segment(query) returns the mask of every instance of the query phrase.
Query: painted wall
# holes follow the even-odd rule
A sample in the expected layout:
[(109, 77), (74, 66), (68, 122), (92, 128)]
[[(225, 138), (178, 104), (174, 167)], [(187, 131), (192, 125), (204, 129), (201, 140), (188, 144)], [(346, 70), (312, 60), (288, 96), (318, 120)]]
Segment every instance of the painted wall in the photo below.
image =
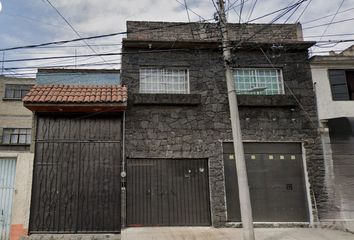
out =
[(25, 108), (21, 100), (4, 100), (5, 94), (5, 84), (34, 84), (36, 79), (16, 78), (6, 77), (0, 76), (0, 144), (2, 139), (2, 128), (32, 128), (32, 112)]
[(118, 72), (110, 73), (99, 72), (95, 73), (91, 72), (77, 72), (79, 71), (72, 72), (65, 72), (58, 70), (58, 72), (37, 72), (37, 78), (36, 83), (41, 85), (48, 84), (54, 84), (77, 85), (109, 85), (120, 84), (120, 75)]
[(312, 78), (315, 87), (318, 109), (319, 119), (328, 119), (342, 117), (354, 117), (354, 101), (333, 101), (331, 91), (330, 84), (328, 76), (328, 69), (354, 69), (354, 61), (352, 65), (341, 65), (325, 66), (327, 65), (321, 66), (313, 65), (311, 66)]
[(18, 240), (19, 237), (27, 234), (30, 208), (30, 201), (32, 177), (32, 173), (33, 155), (30, 151), (29, 145), (22, 146), (8, 145), (1, 145), (3, 128), (32, 128), (32, 112), (25, 108), (21, 100), (4, 100), (5, 92), (5, 84), (35, 84), (35, 79), (21, 78), (15, 78), (0, 76), (0, 158), (12, 158), (16, 159), (15, 191), (13, 195), (13, 199), (11, 221), (10, 240)]
[(334, 135), (330, 135), (327, 123), (328, 119), (347, 117), (354, 117), (354, 101), (333, 101), (328, 73), (328, 69), (354, 69), (354, 60), (352, 64), (340, 60), (341, 56), (323, 57), (324, 62), (320, 62), (321, 58), (319, 56), (311, 66), (312, 78), (316, 93), (316, 97), (318, 108), (318, 112), (322, 127), (321, 135), (323, 147), (323, 151), (325, 162), (325, 182), (328, 198), (326, 206), (323, 210), (321, 225), (347, 231), (354, 232), (354, 216), (353, 187), (354, 177), (353, 173), (354, 165), (354, 156), (352, 153), (351, 133), (349, 131), (347, 137), (341, 138), (339, 140), (340, 149), (338, 151), (338, 140)]
[(23, 152), (22, 153), (9, 151), (0, 151), (0, 158), (11, 158), (16, 159), (16, 167), (15, 186), (15, 190), (13, 196), (12, 212), (11, 217), (11, 221), (10, 240), (18, 240), (22, 236), (27, 235), (29, 222), (29, 214), (31, 193), (32, 179), (32, 175), (33, 161), (34, 157), (33, 153)]

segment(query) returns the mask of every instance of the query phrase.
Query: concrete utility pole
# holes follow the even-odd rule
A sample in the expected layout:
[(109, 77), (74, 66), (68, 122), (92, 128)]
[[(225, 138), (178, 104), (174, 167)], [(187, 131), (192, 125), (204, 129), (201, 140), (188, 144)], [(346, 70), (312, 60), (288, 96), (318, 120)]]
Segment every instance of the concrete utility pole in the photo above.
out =
[(230, 65), (231, 57), (227, 27), (227, 21), (224, 6), (224, 0), (218, 0), (218, 7), (219, 21), (222, 37), (222, 43), (224, 62), (227, 86), (229, 105), (231, 120), (233, 141), (237, 176), (238, 182), (240, 206), (243, 231), (243, 240), (255, 240), (253, 225), (252, 211), (250, 197), (244, 153), (238, 108), (236, 92), (234, 84), (233, 76)]

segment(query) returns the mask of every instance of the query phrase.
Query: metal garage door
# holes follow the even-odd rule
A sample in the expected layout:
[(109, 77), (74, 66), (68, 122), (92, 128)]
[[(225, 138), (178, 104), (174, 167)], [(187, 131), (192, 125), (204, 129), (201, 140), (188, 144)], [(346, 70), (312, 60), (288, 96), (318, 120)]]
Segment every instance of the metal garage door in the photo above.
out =
[(59, 117), (51, 116), (38, 116), (36, 143), (30, 224), (30, 233), (63, 233), (96, 232), (120, 232), (120, 175), (121, 153), (121, 119), (117, 117), (100, 117), (74, 116)]
[[(308, 212), (304, 179), (301, 145), (294, 143), (244, 143), (244, 149), (249, 183), (254, 222), (308, 222)], [(228, 221), (241, 221), (239, 205), (238, 190), (236, 170), (232, 143), (224, 143), (224, 163), (226, 187), (226, 193)]]
[(15, 181), (16, 159), (0, 159), (0, 240), (6, 240), (10, 239), (11, 214), (13, 197), (14, 187)]
[(328, 120), (333, 162), (333, 167), (334, 179), (333, 186), (335, 186), (334, 196), (330, 196), (335, 200), (330, 202), (331, 206), (329, 210), (334, 218), (345, 218), (349, 219), (354, 217), (354, 204), (353, 206), (354, 196), (353, 186), (354, 180), (354, 118), (337, 118)]
[(208, 182), (208, 164), (206, 159), (128, 159), (127, 178), (127, 222), (128, 226), (174, 226), (197, 225), (210, 225), (209, 185)]

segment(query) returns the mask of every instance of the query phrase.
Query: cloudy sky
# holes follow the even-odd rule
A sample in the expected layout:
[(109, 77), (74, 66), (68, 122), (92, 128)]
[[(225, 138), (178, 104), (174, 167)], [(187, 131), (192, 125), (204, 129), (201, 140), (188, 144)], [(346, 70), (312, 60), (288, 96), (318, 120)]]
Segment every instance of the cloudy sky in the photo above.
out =
[[(188, 16), (182, 0), (49, 0), (68, 21), (82, 37), (125, 31), (126, 20), (172, 21), (188, 22)], [(0, 14), (0, 49), (25, 45), (72, 39), (79, 37), (49, 4), (46, 0), (0, 0), (2, 7)], [(293, 23), (298, 21), (302, 23), (305, 39), (318, 41), (323, 34), (322, 40), (354, 39), (354, 0), (307, 0), (298, 8), (279, 19), (276, 23)], [(55, 45), (50, 47), (26, 49), (4, 52), (4, 53), (4, 60), (72, 55), (94, 54), (82, 41), (63, 45)], [(289, 6), (299, 1), (297, 0), (244, 0), (244, 6), (242, 11), (241, 22), (246, 22), (271, 12)], [(60, 65), (103, 64), (102, 57), (83, 58), (57, 59), (41, 61), (31, 61), (12, 63), (4, 62), (4, 68), (19, 67), (34, 67)], [(215, 10), (212, 0), (185, 0), (189, 9), (188, 13), (191, 21), (199, 21), (207, 18), (211, 23)], [(105, 53), (120, 52), (122, 35), (113, 37), (94, 40), (87, 41), (97, 53)], [(229, 22), (238, 23), (239, 19), (241, 0), (228, 0), (225, 7), (232, 6), (227, 13)], [(323, 54), (330, 50), (342, 50), (354, 43), (327, 44), (313, 49), (314, 54)], [(120, 57), (116, 56), (104, 57), (106, 62), (111, 62), (111, 65), (96, 65), (97, 68), (119, 68)], [(3, 71), (9, 75), (16, 73), (20, 76), (35, 76), (27, 73), (36, 71), (33, 69), (16, 69)], [(269, 23), (278, 13), (252, 22), (261, 23)], [(2, 60), (3, 52), (0, 52), (0, 61)]]

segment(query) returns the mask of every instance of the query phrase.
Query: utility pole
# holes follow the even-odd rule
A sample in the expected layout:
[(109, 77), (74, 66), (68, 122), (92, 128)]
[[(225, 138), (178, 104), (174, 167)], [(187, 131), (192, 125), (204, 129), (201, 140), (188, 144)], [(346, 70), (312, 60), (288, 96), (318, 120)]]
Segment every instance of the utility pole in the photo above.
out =
[(238, 106), (236, 92), (233, 79), (233, 76), (230, 65), (231, 59), (231, 53), (227, 28), (227, 21), (224, 6), (224, 0), (218, 0), (218, 7), (219, 21), (222, 38), (222, 44), (224, 63), (227, 85), (228, 97), (231, 121), (233, 141), (237, 176), (238, 182), (239, 196), (243, 234), (243, 240), (255, 240), (253, 225), (252, 211), (250, 197), (244, 153)]

